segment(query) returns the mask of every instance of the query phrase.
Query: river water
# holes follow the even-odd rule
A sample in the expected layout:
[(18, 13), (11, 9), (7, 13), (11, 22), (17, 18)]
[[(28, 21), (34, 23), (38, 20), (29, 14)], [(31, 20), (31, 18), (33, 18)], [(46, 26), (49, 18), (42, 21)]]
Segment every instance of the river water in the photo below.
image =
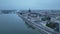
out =
[(6, 34), (4, 33), (9, 34), (7, 33), (12, 34), (42, 34), (36, 30), (29, 27), (28, 28), (28, 24), (27, 26), (24, 21), (16, 14), (0, 14), (0, 34), (2, 33)]

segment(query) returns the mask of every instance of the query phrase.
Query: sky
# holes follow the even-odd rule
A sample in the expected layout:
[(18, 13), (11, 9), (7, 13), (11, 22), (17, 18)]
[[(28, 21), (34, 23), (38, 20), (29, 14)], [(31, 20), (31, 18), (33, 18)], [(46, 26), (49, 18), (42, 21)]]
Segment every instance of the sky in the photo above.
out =
[(60, 9), (60, 0), (0, 0), (0, 10), (9, 9), (30, 9), (28, 8), (33, 9)]

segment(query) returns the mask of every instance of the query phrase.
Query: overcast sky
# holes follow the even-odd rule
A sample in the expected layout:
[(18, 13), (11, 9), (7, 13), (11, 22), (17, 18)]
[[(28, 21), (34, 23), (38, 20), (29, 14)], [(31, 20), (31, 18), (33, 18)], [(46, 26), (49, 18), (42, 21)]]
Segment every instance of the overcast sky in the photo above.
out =
[(60, 0), (0, 0), (0, 10), (3, 9), (30, 9), (28, 8), (35, 9), (60, 9)]

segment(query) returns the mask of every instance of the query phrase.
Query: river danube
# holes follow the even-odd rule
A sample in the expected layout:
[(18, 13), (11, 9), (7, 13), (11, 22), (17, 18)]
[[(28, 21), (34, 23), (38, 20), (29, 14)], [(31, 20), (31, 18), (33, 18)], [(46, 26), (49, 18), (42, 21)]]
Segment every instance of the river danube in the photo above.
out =
[(9, 34), (7, 33), (12, 34), (42, 34), (36, 30), (29, 27), (28, 28), (28, 24), (27, 26), (24, 21), (19, 17), (18, 16), (17, 14), (0, 14), (0, 34), (2, 33), (6, 33)]

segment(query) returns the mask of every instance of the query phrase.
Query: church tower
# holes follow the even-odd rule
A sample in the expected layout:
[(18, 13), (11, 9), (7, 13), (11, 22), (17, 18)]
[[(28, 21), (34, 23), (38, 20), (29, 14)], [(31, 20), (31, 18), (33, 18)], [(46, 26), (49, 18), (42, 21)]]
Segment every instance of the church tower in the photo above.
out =
[(29, 7), (29, 12), (31, 12), (30, 8)]

